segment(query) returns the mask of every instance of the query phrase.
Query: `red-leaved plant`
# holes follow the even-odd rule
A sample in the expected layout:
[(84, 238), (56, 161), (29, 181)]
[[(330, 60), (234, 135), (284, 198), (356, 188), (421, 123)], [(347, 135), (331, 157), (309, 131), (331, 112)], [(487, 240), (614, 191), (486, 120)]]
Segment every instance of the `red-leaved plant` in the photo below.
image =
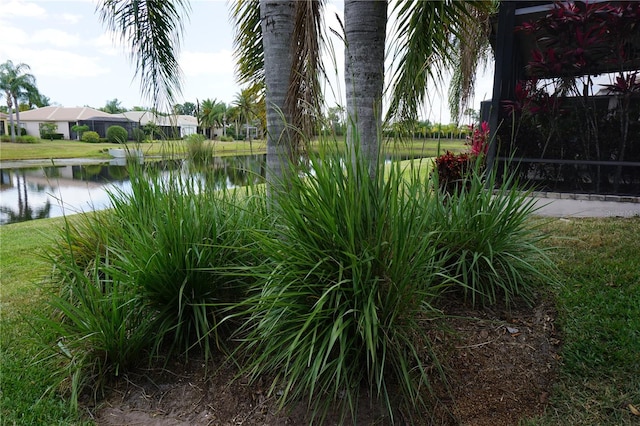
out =
[(484, 120), (479, 128), (474, 126), (470, 126), (471, 136), (468, 136), (466, 144), (470, 147), (470, 151), (458, 154), (448, 151), (444, 154), (439, 156), (435, 159), (435, 170), (437, 174), (438, 182), (440, 188), (444, 193), (451, 194), (466, 189), (470, 183), (468, 179), (469, 173), (473, 170), (474, 166), (477, 161), (483, 162), (489, 146), (488, 144), (490, 131), (488, 123)]

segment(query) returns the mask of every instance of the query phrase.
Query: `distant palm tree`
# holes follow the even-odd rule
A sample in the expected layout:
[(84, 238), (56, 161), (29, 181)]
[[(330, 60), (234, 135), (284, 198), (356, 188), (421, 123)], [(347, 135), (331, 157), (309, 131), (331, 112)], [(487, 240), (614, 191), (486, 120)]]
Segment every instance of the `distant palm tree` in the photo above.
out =
[(50, 104), (50, 98), (41, 94), (37, 89), (35, 92), (31, 92), (27, 94), (27, 98), (29, 109), (33, 109), (35, 107), (39, 108), (51, 105)]
[(201, 127), (210, 129), (210, 138), (213, 140), (215, 128), (223, 128), (223, 135), (225, 134), (224, 129), (226, 122), (226, 112), (227, 108), (226, 104), (215, 99), (205, 99), (200, 105), (198, 110), (197, 117)]
[(254, 86), (242, 90), (236, 94), (234, 104), (238, 111), (239, 119), (244, 121), (246, 127), (245, 140), (251, 141), (251, 136), (249, 130), (251, 120), (257, 117), (258, 90), (260, 90), (258, 87)]
[[(25, 72), (31, 70), (27, 64), (22, 63), (15, 65), (9, 60), (0, 65), (0, 90), (4, 91), (4, 95), (6, 98), (11, 128), (10, 133), (12, 142), (15, 142), (16, 131), (21, 128), (19, 110), (19, 99), (27, 97), (29, 93), (33, 93), (37, 92), (35, 77), (31, 74)], [(13, 117), (10, 113), (13, 107), (16, 115), (17, 126), (14, 126)]]

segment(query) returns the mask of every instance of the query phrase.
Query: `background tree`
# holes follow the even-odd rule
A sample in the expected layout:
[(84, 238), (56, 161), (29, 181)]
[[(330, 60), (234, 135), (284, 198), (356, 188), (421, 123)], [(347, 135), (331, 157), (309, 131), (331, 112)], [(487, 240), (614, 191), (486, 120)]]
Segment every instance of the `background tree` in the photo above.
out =
[(122, 113), (127, 111), (127, 108), (126, 108), (121, 105), (121, 101), (120, 101), (116, 98), (113, 99), (108, 101), (107, 101), (104, 107), (98, 109), (100, 110), (111, 114), (115, 114)]
[(233, 133), (234, 139), (239, 139), (239, 124), (241, 120), (240, 110), (237, 106), (231, 105), (227, 110), (227, 121), (229, 124), (233, 124)]
[(337, 136), (341, 136), (344, 135), (346, 129), (345, 122), (345, 109), (341, 106), (337, 105), (329, 108), (326, 115), (327, 123), (330, 127), (330, 131)]
[(260, 88), (256, 86), (253, 86), (242, 90), (236, 94), (234, 104), (238, 111), (239, 121), (243, 121), (245, 125), (245, 140), (252, 142), (249, 130), (251, 120), (257, 117), (258, 95)]
[(89, 130), (91, 128), (87, 125), (81, 125), (75, 124), (77, 125), (72, 126), (71, 130), (77, 134), (77, 140), (81, 140), (82, 135), (84, 132)]
[(223, 135), (225, 135), (224, 128), (226, 124), (226, 112), (227, 108), (226, 104), (215, 99), (205, 99), (199, 106), (197, 115), (199, 126), (203, 128), (208, 128), (210, 133), (210, 138), (214, 139), (214, 133), (216, 128), (223, 128)]
[(175, 104), (173, 108), (173, 112), (176, 114), (181, 115), (188, 115), (195, 116), (196, 112), (196, 106), (194, 103), (190, 102), (186, 102), (182, 104)]
[[(19, 100), (31, 93), (37, 92), (35, 77), (27, 72), (31, 68), (26, 64), (22, 63), (15, 65), (9, 60), (0, 65), (0, 90), (4, 92), (7, 104), (7, 108), (9, 115), (11, 130), (11, 141), (15, 142), (16, 131), (21, 128), (20, 122), (19, 105)], [(12, 113), (11, 115), (12, 108), (14, 108), (17, 124), (17, 129), (14, 125)]]
[(42, 94), (37, 90), (27, 93), (27, 98), (29, 109), (40, 108), (45, 107), (50, 105), (50, 98)]

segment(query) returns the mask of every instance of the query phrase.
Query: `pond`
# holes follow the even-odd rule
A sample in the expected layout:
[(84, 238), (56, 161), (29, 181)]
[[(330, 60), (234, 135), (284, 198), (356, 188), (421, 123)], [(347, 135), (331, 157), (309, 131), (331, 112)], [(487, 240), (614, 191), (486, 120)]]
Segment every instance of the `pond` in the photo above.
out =
[[(12, 162), (9, 166), (0, 168), (0, 225), (104, 209), (110, 207), (109, 193), (115, 191), (129, 192), (131, 188), (129, 177), (129, 167), (122, 161), (117, 160), (97, 162), (90, 162), (86, 160), (68, 160), (69, 164), (33, 165), (30, 161)], [(195, 167), (185, 159), (148, 161), (143, 164), (145, 170), (156, 170), (168, 177), (177, 172), (196, 175), (216, 187), (237, 187), (256, 181), (264, 176), (265, 155), (217, 157), (205, 167)]]

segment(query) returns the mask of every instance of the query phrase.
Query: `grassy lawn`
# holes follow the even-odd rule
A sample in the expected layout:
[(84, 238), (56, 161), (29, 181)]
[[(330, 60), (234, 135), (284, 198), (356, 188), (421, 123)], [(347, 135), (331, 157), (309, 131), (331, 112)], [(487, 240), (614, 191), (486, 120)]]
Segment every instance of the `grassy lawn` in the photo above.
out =
[(41, 332), (33, 322), (34, 317), (45, 310), (46, 306), (41, 283), (50, 267), (42, 257), (43, 249), (50, 241), (52, 230), (62, 224), (62, 219), (56, 218), (4, 226), (0, 227), (0, 280), (1, 284), (0, 354), (0, 425), (79, 424), (77, 416), (69, 410), (68, 405), (63, 399), (51, 394), (43, 397), (47, 387), (51, 385), (49, 371), (34, 362), (40, 349), (35, 339), (36, 333)]
[[(586, 424), (638, 424), (640, 417), (634, 416), (629, 405), (640, 407), (640, 263), (636, 255), (640, 250), (640, 218), (553, 220), (544, 226), (553, 237), (547, 242), (555, 247), (562, 286), (547, 290), (556, 297), (558, 312), (557, 324), (563, 337), (561, 367), (546, 415), (525, 421), (529, 425)], [(48, 266), (40, 256), (49, 239), (52, 230), (61, 226), (62, 220), (57, 218), (0, 226), (0, 249), (2, 292), (2, 304), (0, 362), (1, 369), (0, 424), (78, 424), (78, 419), (67, 409), (63, 400), (51, 394), (41, 398), (49, 383), (47, 370), (32, 362), (39, 349), (32, 336), (39, 330), (29, 322), (34, 314), (45, 309), (41, 286), (41, 277), (47, 274)]]
[[(62, 140), (51, 141), (43, 140), (39, 143), (32, 144), (12, 143), (4, 142), (0, 143), (0, 161), (30, 159), (85, 158), (109, 158), (108, 149), (113, 148), (122, 148), (123, 145), (107, 143), (88, 143), (76, 141)], [(181, 154), (186, 151), (186, 145), (184, 141), (157, 141), (152, 143), (134, 144), (127, 144), (131, 148), (140, 148), (146, 155), (155, 156)], [(214, 148), (218, 155), (228, 155), (247, 154), (251, 152), (262, 153), (267, 149), (263, 141), (255, 141), (251, 143), (242, 141), (230, 142), (213, 141)]]
[[(108, 149), (113, 148), (122, 148), (122, 145), (107, 143), (88, 143), (76, 141), (62, 140), (51, 141), (43, 139), (40, 143), (30, 144), (21, 144), (4, 142), (0, 143), (0, 161), (31, 159), (88, 158), (109, 158)], [(463, 140), (413, 140), (384, 145), (386, 152), (401, 155), (407, 155), (429, 157), (434, 156), (439, 152), (450, 150), (458, 152), (465, 148)], [(262, 140), (257, 140), (250, 143), (245, 141), (224, 142), (216, 141), (208, 141), (214, 146), (215, 155), (244, 155), (252, 153), (260, 154), (266, 152), (266, 143)], [(186, 143), (182, 141), (157, 141), (152, 143), (134, 144), (129, 144), (129, 148), (139, 148), (148, 156), (182, 155), (186, 150)]]
[(557, 248), (557, 261), (560, 269), (563, 286), (555, 290), (560, 326), (563, 337), (562, 366), (547, 415), (532, 424), (551, 425), (563, 424), (578, 425), (606, 425), (639, 424), (640, 416), (632, 414), (633, 407), (640, 410), (640, 263), (638, 256), (640, 249), (640, 217), (628, 219), (589, 219), (557, 220), (547, 226), (547, 231), (555, 237), (548, 241)]

